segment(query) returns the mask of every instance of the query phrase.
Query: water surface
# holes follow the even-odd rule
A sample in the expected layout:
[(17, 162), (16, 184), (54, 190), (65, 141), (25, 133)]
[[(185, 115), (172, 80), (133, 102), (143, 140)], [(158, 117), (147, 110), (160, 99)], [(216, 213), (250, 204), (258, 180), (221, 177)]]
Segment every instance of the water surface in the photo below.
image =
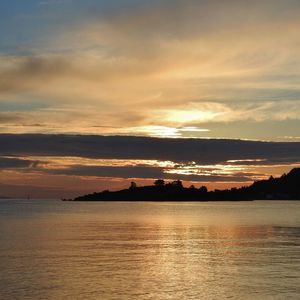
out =
[(272, 201), (200, 203), (133, 203), (119, 202), (115, 203), (103, 202), (90, 203), (46, 201), (0, 200), (0, 299), (173, 299), (300, 299), (300, 202), (292, 201)]

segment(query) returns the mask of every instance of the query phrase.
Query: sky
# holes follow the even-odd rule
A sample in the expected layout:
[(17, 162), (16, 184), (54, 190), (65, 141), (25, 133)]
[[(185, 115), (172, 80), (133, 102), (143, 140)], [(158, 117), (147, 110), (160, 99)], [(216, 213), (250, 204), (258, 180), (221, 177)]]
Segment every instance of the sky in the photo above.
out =
[[(126, 0), (2, 0), (0, 4), (0, 147), (5, 150), (4, 143), (8, 143), (6, 151), (0, 149), (0, 196), (23, 197), (28, 194), (34, 197), (66, 197), (108, 188), (113, 189), (124, 188), (133, 180), (140, 184), (150, 184), (155, 178), (180, 179), (187, 185), (207, 185), (210, 189), (246, 185), (255, 180), (282, 173), (300, 165), (299, 145), (300, 141), (300, 2), (296, 0), (227, 0), (162, 0), (158, 1)], [(49, 144), (60, 148), (50, 153), (42, 147)], [(107, 146), (110, 136), (117, 140), (117, 147)], [(90, 143), (95, 144), (96, 155), (89, 155)], [(119, 152), (126, 147), (130, 148), (131, 156)], [(172, 151), (181, 153), (183, 157), (174, 157)], [(222, 151), (224, 147), (230, 149), (225, 157)], [(175, 147), (165, 152), (160, 147)], [(196, 148), (202, 159), (194, 154)], [(138, 137), (142, 139), (141, 145), (136, 142)], [(211, 160), (212, 152), (216, 158)]]

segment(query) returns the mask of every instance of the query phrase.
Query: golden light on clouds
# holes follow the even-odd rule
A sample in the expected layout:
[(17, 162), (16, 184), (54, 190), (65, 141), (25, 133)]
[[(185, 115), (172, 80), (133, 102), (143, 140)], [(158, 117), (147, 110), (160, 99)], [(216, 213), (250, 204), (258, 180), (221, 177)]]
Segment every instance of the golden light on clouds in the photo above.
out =
[[(0, 14), (4, 25), (0, 30), (0, 134), (54, 134), (110, 136), (142, 136), (160, 138), (185, 139), (192, 138), (265, 141), (300, 141), (300, 50), (299, 27), (300, 3), (294, 0), (232, 1), (209, 0), (163, 1), (98, 1), (45, 1), (39, 4), (33, 1), (15, 10), (13, 4), (8, 0)], [(160, 168), (169, 176), (195, 176), (204, 176), (210, 178), (217, 175), (238, 177), (242, 181), (268, 176), (273, 170), (276, 174), (298, 163), (297, 156), (281, 159), (287, 163), (261, 161), (259, 157), (230, 157), (223, 160), (179, 164), (164, 156), (142, 161), (138, 159), (114, 161), (88, 160), (75, 153), (73, 158), (66, 155), (40, 155), (39, 157), (26, 153), (21, 164), (27, 159), (35, 161), (37, 165), (28, 166), (31, 175), (48, 170), (55, 172), (77, 168), (78, 174), (47, 174), (47, 176), (69, 176), (107, 178), (96, 167), (126, 168), (139, 166)], [(115, 170), (108, 170), (116, 181), (135, 175), (127, 170), (119, 176)], [(140, 174), (140, 180), (146, 181), (161, 174), (155, 170), (149, 171), (147, 179), (143, 169)], [(94, 167), (91, 173), (84, 168)], [(11, 155), (5, 151), (4, 156)]]
[[(199, 127), (196, 123), (208, 123), (203, 127), (211, 131), (204, 137), (224, 137), (223, 124), (246, 121), (249, 129), (252, 122), (262, 122), (264, 139), (277, 139), (267, 128), (267, 122), (299, 120), (300, 110), (299, 99), (299, 72), (298, 53), (300, 49), (298, 32), (299, 22), (297, 12), (300, 8), (293, 2), (285, 3), (285, 15), (281, 15), (282, 1), (269, 1), (259, 2), (255, 5), (233, 1), (225, 5), (219, 1), (204, 4), (200, 1), (176, 2), (168, 1), (164, 4), (153, 3), (146, 6), (140, 5), (131, 9), (113, 10), (107, 15), (98, 11), (69, 25), (50, 27), (47, 35), (35, 42), (28, 54), (2, 52), (0, 59), (0, 100), (8, 109), (1, 111), (1, 126), (3, 132), (73, 132), (101, 134), (131, 133), (133, 128), (149, 128), (149, 135), (153, 135), (150, 128), (174, 128), (157, 136), (185, 136), (176, 132), (179, 127)], [(233, 132), (230, 125), (224, 135), (230, 137), (256, 138), (241, 130), (238, 124)], [(280, 136), (298, 136), (296, 126), (291, 124), (293, 134), (285, 132)], [(209, 129), (210, 123), (220, 123), (218, 128)], [(194, 132), (195, 137), (204, 136), (199, 129), (199, 134)], [(44, 126), (32, 126), (37, 123)], [(114, 127), (123, 128), (115, 131)]]
[(171, 110), (166, 113), (166, 121), (170, 121), (169, 122), (182, 124), (198, 122), (207, 122), (212, 120), (219, 115), (223, 113), (219, 112), (207, 111), (195, 110), (197, 109), (193, 110), (179, 110), (175, 111)]

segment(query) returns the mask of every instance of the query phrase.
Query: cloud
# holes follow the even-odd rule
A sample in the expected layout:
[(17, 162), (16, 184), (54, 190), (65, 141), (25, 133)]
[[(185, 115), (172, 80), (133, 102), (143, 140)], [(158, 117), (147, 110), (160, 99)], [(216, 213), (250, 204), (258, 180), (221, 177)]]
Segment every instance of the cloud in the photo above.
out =
[(41, 1), (40, 0), (39, 5), (57, 5), (61, 4), (70, 3), (73, 1), (71, 0), (44, 0), (46, 1)]
[[(4, 16), (3, 38), (0, 59), (0, 133), (25, 133), (21, 135), (0, 135), (1, 174), (6, 182), (7, 171), (26, 172), (43, 177), (45, 182), (54, 177), (75, 178), (94, 177), (105, 176), (124, 179), (137, 175), (141, 178), (167, 176), (171, 179), (179, 176), (187, 180), (205, 180), (208, 174), (211, 181), (243, 181), (270, 174), (271, 170), (278, 174), (299, 163), (299, 143), (271, 143), (254, 141), (177, 139), (177, 137), (219, 137), (263, 139), (298, 139), (300, 108), (299, 19), (300, 5), (298, 0), (270, 0), (260, 1), (220, 0), (113, 1), (82, 1), (42, 0), (36, 11), (27, 11), (19, 15)], [(81, 164), (66, 165), (64, 169), (53, 163), (53, 157), (46, 163), (47, 156), (74, 157), (85, 157), (93, 159), (122, 159), (171, 161), (178, 166), (167, 167), (143, 165), (113, 167)], [(133, 137), (130, 135), (163, 137), (168, 136), (174, 139)], [(28, 176), (20, 176), (16, 186)], [(49, 135), (27, 134), (26, 133), (45, 133)], [(234, 163), (228, 160), (245, 160)], [(110, 137), (91, 135), (115, 135)], [(43, 164), (38, 160), (43, 157)]]
[(112, 167), (84, 166), (73, 166), (67, 169), (45, 170), (48, 173), (65, 175), (88, 176), (106, 177), (129, 178), (159, 178), (163, 177), (163, 169), (158, 167)]
[[(193, 183), (206, 184), (211, 188), (235, 186), (244, 184), (273, 175), (277, 176), (288, 171), (292, 168), (300, 166), (300, 143), (288, 142), (267, 142), (212, 139), (153, 138), (125, 136), (100, 136), (21, 134), (21, 135), (0, 134), (0, 181), (6, 186), (4, 191), (9, 191), (8, 195), (22, 195), (29, 193), (38, 197), (43, 194), (43, 197), (69, 195), (75, 195), (108, 188), (118, 189), (128, 187), (128, 181), (134, 180), (141, 184), (148, 184), (157, 178), (163, 178), (167, 180), (183, 179), (186, 185)], [(18, 186), (18, 191), (9, 190), (9, 186)], [(32, 190), (28, 187), (37, 185), (36, 189)]]
[[(63, 22), (61, 26), (47, 28), (39, 45), (34, 45), (31, 53), (21, 54), (4, 53), (0, 59), (0, 102), (12, 100), (30, 106), (34, 98), (46, 107), (30, 112), (19, 111), (9, 113), (21, 116), (23, 127), (10, 120), (7, 111), (6, 120), (1, 121), (1, 132), (47, 132), (61, 133), (128, 134), (144, 132), (148, 135), (154, 127), (171, 128), (175, 133), (183, 127), (194, 127), (210, 129), (207, 125), (218, 122), (223, 124), (244, 121), (251, 127), (251, 122), (299, 120), (300, 111), (299, 70), (299, 16), (300, 4), (296, 1), (233, 1), (188, 1), (155, 1), (150, 3), (125, 1), (121, 6), (114, 2), (100, 5), (93, 2), (72, 3), (72, 10), (64, 11), (68, 17), (82, 6), (93, 7), (68, 24)], [(262, 128), (267, 139), (270, 132), (263, 123)], [(37, 123), (44, 126), (26, 126)], [(218, 136), (218, 132), (212, 132), (212, 136)], [(237, 136), (248, 137), (241, 133)], [(50, 16), (52, 9), (48, 7)]]
[(74, 71), (66, 59), (59, 57), (54, 57), (48, 58), (37, 56), (21, 56), (17, 57), (3, 56), (0, 59), (0, 63), (4, 64), (5, 67), (1, 69), (0, 78), (0, 93), (5, 93), (18, 92), (29, 89), (40, 87), (44, 85), (48, 85), (51, 81), (70, 74)]
[(175, 139), (120, 136), (91, 136), (69, 135), (48, 135), (30, 134), (18, 135), (0, 134), (0, 155), (5, 156), (65, 156), (82, 157), (102, 159), (136, 159), (170, 161), (177, 163), (186, 162), (194, 162), (201, 165), (209, 165), (223, 163), (229, 160), (258, 159), (281, 163), (293, 163), (300, 160), (300, 143), (294, 142), (266, 142), (233, 140), (211, 139)]
[(33, 167), (37, 166), (38, 162), (32, 161), (30, 160), (7, 157), (0, 157), (0, 170), (3, 169), (5, 170), (10, 169), (24, 169)]
[(87, 166), (74, 166), (69, 168), (64, 169), (44, 170), (48, 174), (76, 176), (90, 176), (114, 178), (130, 179), (134, 178), (139, 179), (153, 179), (162, 178), (170, 180), (176, 180), (179, 178), (182, 180), (204, 182), (202, 181), (217, 182), (226, 182), (230, 181), (239, 182), (252, 181), (252, 176), (256, 174), (251, 173), (227, 175), (206, 175), (190, 174), (190, 175), (174, 173), (170, 173), (164, 172), (164, 169), (159, 167), (109, 167)]

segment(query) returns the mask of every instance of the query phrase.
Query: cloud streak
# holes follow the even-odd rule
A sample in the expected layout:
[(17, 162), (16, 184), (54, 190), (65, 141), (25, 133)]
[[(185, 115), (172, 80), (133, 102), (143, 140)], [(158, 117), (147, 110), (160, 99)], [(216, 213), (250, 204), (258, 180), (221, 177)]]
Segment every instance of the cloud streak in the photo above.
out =
[(300, 159), (300, 143), (266, 142), (234, 140), (186, 139), (177, 139), (134, 137), (110, 136), (42, 135), (32, 134), (16, 135), (0, 134), (0, 141), (1, 145), (0, 154), (3, 156), (13, 155), (22, 156), (67, 156), (82, 157), (102, 159), (135, 159), (156, 160), (180, 162), (190, 162), (194, 161), (198, 164), (214, 164), (223, 163), (229, 160), (258, 159), (275, 162), (294, 162)]
[[(298, 36), (300, 4), (293, 1), (227, 1), (226, 5), (221, 1), (170, 1), (133, 4), (125, 1), (124, 5), (96, 5), (92, 0), (85, 3), (94, 10), (82, 9), (82, 18), (78, 18), (70, 25), (63, 23), (59, 28), (50, 26), (46, 37), (27, 55), (4, 53), (0, 59), (0, 103), (10, 100), (29, 105), (36, 98), (48, 108), (47, 113), (42, 109), (35, 111), (33, 115), (19, 111), (27, 119), (25, 123), (33, 124), (32, 119), (42, 119), (38, 123), (48, 126), (49, 132), (72, 133), (76, 132), (100, 134), (120, 134), (113, 127), (123, 128), (130, 135), (134, 129), (139, 130), (148, 126), (158, 126), (174, 128), (191, 127), (200, 124), (217, 122), (225, 125), (243, 120), (251, 128), (251, 122), (260, 122), (266, 139), (270, 136), (265, 123), (271, 120), (282, 122), (289, 120), (299, 120), (300, 110), (300, 96), (299, 57), (300, 45)], [(11, 122), (2, 122), (2, 132), (45, 132), (39, 127), (32, 128), (16, 126)], [(70, 20), (72, 13), (81, 7), (79, 3), (69, 3), (71, 10), (65, 12)], [(69, 122), (74, 112), (79, 125)], [(55, 12), (49, 4), (47, 17)], [(218, 132), (212, 132), (210, 136), (218, 136)], [(106, 130), (101, 131), (99, 126), (106, 126)], [(56, 111), (61, 110), (58, 118)], [(194, 133), (196, 137), (204, 135)], [(248, 137), (242, 133), (238, 136)]]
[(128, 185), (128, 181), (133, 180), (137, 181), (141, 184), (150, 184), (154, 179), (161, 178), (168, 180), (182, 179), (188, 184), (206, 184), (211, 188), (244, 185), (255, 180), (265, 178), (271, 175), (278, 175), (300, 165), (300, 143), (266, 142), (234, 140), (198, 139), (176, 139), (118, 136), (45, 135), (35, 134), (12, 135), (0, 134), (0, 181), (6, 186), (18, 186), (19, 193), (27, 191), (26, 186), (33, 186), (37, 184), (42, 187), (32, 194), (39, 195), (49, 187), (49, 195), (55, 193), (52, 191), (62, 191), (65, 183), (65, 192), (61, 195), (73, 195), (101, 189), (97, 182), (102, 182), (102, 188), (123, 188)]
[[(299, 21), (300, 5), (298, 0), (279, 0), (251, 1), (189, 0), (143, 1), (127, 0), (97, 1), (93, 0), (79, 1), (52, 0), (31, 2), (16, 9), (9, 1), (0, 13), (4, 25), (0, 29), (1, 42), (0, 49), (0, 161), (2, 180), (10, 180), (4, 184), (18, 185), (26, 178), (30, 178), (29, 186), (41, 185), (39, 176), (47, 181), (57, 177), (72, 186), (68, 180), (93, 181), (96, 187), (96, 180), (115, 187), (118, 180), (124, 182), (136, 174), (144, 182), (148, 182), (150, 177), (181, 178), (188, 181), (208, 179), (215, 182), (234, 180), (241, 183), (274, 173), (278, 174), (299, 163), (299, 143), (279, 143), (280, 140), (299, 141), (300, 131), (300, 60)], [(172, 166), (150, 165), (146, 161), (170, 162)], [(119, 164), (107, 165), (117, 159)], [(56, 161), (57, 156), (66, 162)], [(136, 162), (128, 166), (130, 160)], [(88, 158), (93, 162), (82, 161)]]

